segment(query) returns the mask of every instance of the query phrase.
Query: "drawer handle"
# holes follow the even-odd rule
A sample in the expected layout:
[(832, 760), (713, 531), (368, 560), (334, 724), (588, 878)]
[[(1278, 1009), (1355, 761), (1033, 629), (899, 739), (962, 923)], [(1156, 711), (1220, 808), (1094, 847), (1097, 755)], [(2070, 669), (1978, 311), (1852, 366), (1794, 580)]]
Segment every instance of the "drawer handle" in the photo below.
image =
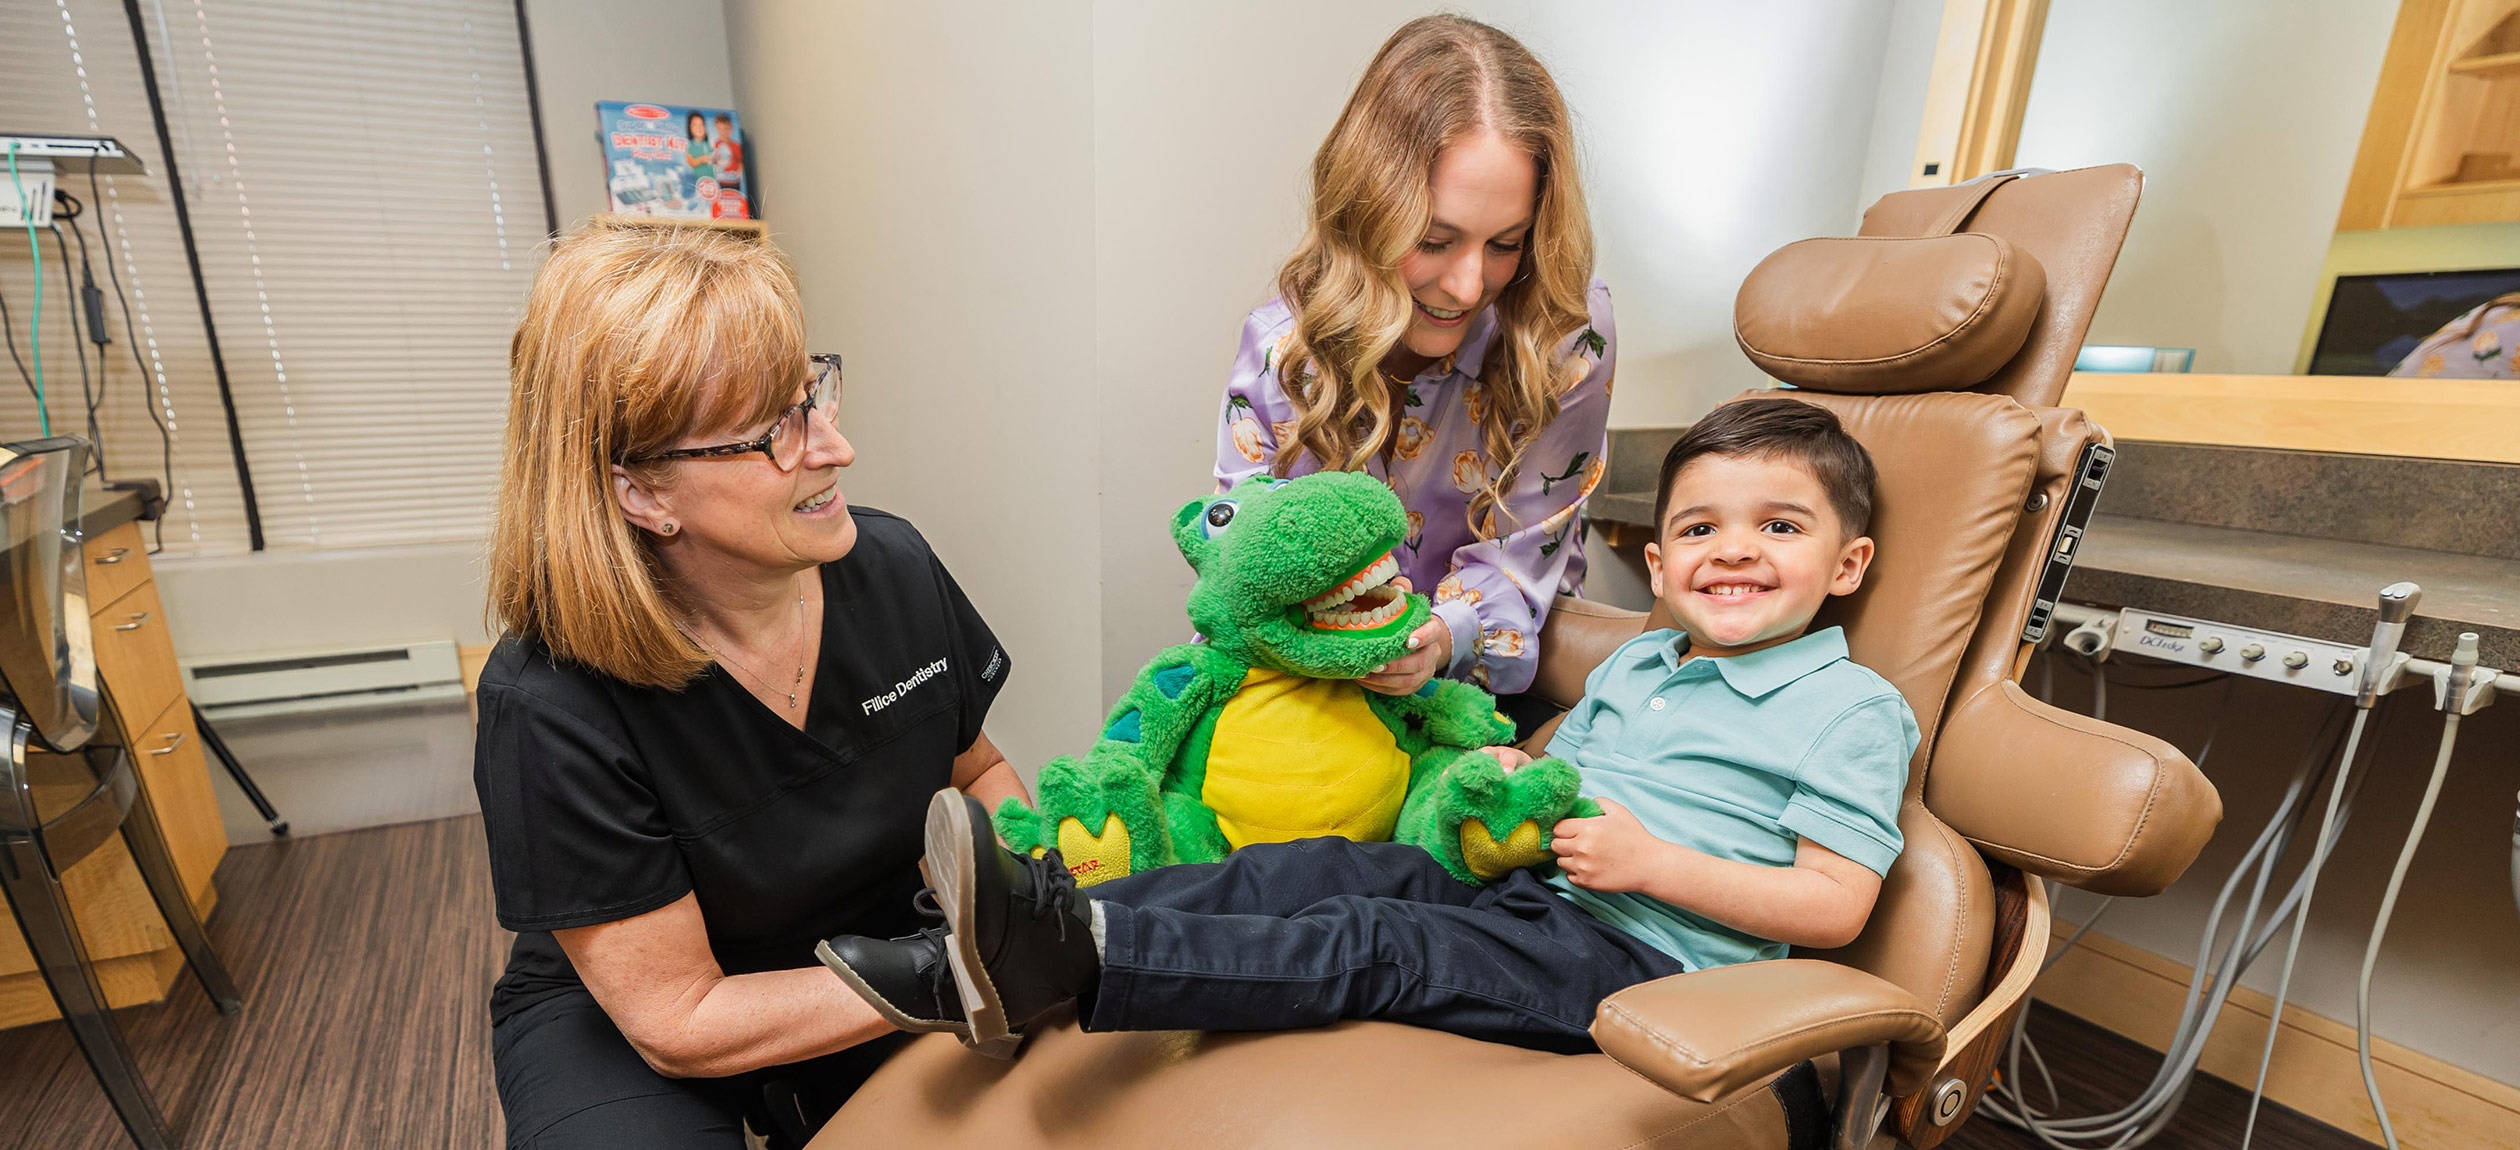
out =
[(145, 611), (134, 613), (130, 616), (130, 621), (124, 624), (114, 625), (113, 629), (117, 631), (131, 631), (139, 628), (151, 619), (151, 613)]
[(152, 755), (163, 755), (170, 754), (180, 746), (185, 736), (185, 732), (171, 732), (166, 736), (167, 746), (147, 752)]
[(121, 563), (130, 551), (125, 547), (115, 547), (106, 554), (97, 558), (95, 562), (100, 565), (112, 565)]

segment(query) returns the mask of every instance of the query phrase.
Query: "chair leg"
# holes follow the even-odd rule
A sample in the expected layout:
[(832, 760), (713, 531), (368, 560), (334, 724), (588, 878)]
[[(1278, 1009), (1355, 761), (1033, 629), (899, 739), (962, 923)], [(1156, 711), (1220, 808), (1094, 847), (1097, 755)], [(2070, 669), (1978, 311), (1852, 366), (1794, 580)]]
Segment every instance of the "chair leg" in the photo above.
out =
[(261, 817), (265, 820), (274, 836), (287, 836), (290, 824), (280, 816), (197, 704), (190, 704), (196, 730), (205, 745), (219, 761)]
[(0, 857), (0, 892), (4, 890), (37, 964), (66, 1024), (134, 1143), (143, 1150), (174, 1150), (175, 1142), (111, 1016), (70, 914), (65, 893), (38, 846), (28, 839), (10, 839)]
[(1832, 1150), (1864, 1150), (1879, 1131), (1890, 1106), (1890, 1100), (1883, 1091), (1890, 1057), (1887, 1044), (1851, 1048), (1840, 1052), (1838, 1089), (1831, 1141)]
[(237, 1014), (243, 1005), (232, 978), (212, 948), (191, 905), (182, 880), (164, 840), (145, 786), (136, 788), (133, 801), (120, 832), (169, 929), (187, 958), (187, 962), (220, 1014)]

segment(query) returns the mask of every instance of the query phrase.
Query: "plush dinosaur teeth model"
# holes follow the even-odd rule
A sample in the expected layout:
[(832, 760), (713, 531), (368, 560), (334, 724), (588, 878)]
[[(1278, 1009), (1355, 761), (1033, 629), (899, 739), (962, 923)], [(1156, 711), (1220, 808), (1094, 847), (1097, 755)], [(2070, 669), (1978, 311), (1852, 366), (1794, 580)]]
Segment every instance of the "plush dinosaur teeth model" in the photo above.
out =
[(1509, 742), (1514, 732), (1487, 693), (1443, 678), (1404, 698), (1370, 692), (1354, 681), (1406, 652), (1407, 637), (1431, 615), (1425, 599), (1393, 584), (1407, 517), (1396, 496), (1371, 476), (1333, 472), (1285, 480), (1256, 475), (1226, 493), (1188, 503), (1174, 516), (1173, 538), (1198, 575), (1187, 610), (1204, 641), (1166, 649), (1141, 671), (1086, 756), (1051, 761), (1040, 774), (1038, 810), (1009, 799), (996, 814), (997, 831), (1015, 850), (1058, 850), (1082, 886), (1177, 862), (1217, 861), (1244, 845), (1327, 835), (1418, 843), (1467, 883), (1491, 880), (1517, 867), (1549, 864), (1548, 830), (1560, 818), (1599, 813), (1576, 795), (1577, 772), (1569, 763), (1545, 758), (1508, 773), (1482, 747)]

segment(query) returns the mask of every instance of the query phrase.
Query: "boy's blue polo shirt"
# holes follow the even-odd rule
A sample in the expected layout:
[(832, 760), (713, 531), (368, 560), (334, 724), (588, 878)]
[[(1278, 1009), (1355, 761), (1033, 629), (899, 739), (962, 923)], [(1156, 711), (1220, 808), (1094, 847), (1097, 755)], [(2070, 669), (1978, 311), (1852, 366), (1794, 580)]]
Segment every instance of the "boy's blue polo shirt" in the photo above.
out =
[[(1548, 752), (1580, 767), (1583, 793), (1624, 805), (1656, 837), (1729, 860), (1789, 867), (1804, 837), (1879, 873), (1886, 873), (1904, 843), (1896, 824), (1910, 761), (1921, 735), (1904, 697), (1882, 676), (1849, 660), (1842, 628), (1831, 627), (1747, 655), (1679, 660), (1686, 639), (1680, 630), (1653, 630), (1623, 645), (1588, 676), (1587, 690), (1549, 744)], [(1561, 875), (1549, 881), (1584, 910), (1671, 955), (1693, 970), (1786, 955), (1786, 944), (1758, 938), (1642, 894), (1585, 891)]]

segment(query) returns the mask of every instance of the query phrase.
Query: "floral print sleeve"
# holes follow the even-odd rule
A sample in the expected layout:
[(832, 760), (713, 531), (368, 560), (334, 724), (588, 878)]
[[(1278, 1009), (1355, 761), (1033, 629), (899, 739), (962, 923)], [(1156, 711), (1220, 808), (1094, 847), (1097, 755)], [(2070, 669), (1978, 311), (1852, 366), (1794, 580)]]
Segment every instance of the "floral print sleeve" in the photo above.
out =
[(1281, 302), (1273, 300), (1247, 316), (1226, 392), (1219, 427), (1215, 476), (1219, 492), (1253, 473), (1269, 469), (1283, 435), (1291, 433), (1294, 411), (1280, 381), (1278, 359), (1291, 339), (1294, 318)]
[[(1451, 552), (1448, 572), (1434, 587), (1435, 612), (1453, 629), (1454, 649), (1451, 677), (1468, 679), (1502, 695), (1527, 690), (1537, 671), (1539, 630), (1557, 593), (1580, 589), (1584, 572), (1581, 508), (1607, 470), (1607, 412), (1615, 369), (1616, 341), (1607, 288), (1596, 281), (1590, 293), (1592, 324), (1570, 340), (1566, 353), (1588, 365), (1560, 398), (1561, 412), (1526, 453), (1521, 470), (1502, 507), (1511, 514), (1495, 514), (1476, 537)], [(1451, 468), (1454, 491), (1475, 483), (1486, 461), (1476, 449), (1457, 452)], [(1475, 423), (1480, 406), (1473, 397), (1466, 405)]]

